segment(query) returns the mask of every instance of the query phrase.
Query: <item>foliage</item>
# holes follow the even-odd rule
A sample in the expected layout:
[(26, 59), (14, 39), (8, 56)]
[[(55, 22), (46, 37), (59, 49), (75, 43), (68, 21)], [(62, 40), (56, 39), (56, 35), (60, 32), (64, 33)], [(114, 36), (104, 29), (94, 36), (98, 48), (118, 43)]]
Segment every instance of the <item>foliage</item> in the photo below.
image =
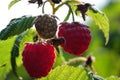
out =
[(108, 19), (105, 14), (99, 11), (94, 9), (91, 7), (87, 13), (88, 15), (92, 17), (92, 18), (99, 27), (103, 32), (106, 39), (106, 43), (104, 44), (107, 44), (109, 40), (109, 23)]
[(16, 18), (12, 19), (5, 29), (3, 29), (0, 33), (0, 40), (6, 40), (8, 38), (19, 34), (30, 28), (31, 28), (33, 23), (32, 23), (35, 18), (36, 17), (28, 16), (23, 16), (19, 18)]
[[(87, 10), (86, 14), (91, 17), (91, 19), (98, 25), (92, 24), (94, 27), (90, 27), (92, 32), (93, 39), (90, 46), (88, 50), (82, 59), (78, 57), (72, 56), (68, 54), (60, 47), (59, 46), (60, 54), (56, 51), (57, 55), (57, 59), (53, 70), (45, 77), (38, 79), (41, 80), (120, 80), (120, 78), (119, 77), (115, 77), (119, 74), (120, 67), (118, 63), (120, 63), (119, 54), (116, 54), (116, 50), (115, 52), (112, 47), (112, 50), (110, 46), (112, 43), (110, 38), (110, 43), (108, 43), (109, 39), (109, 29), (109, 21), (107, 17), (111, 18), (115, 17), (114, 16), (114, 14), (109, 14), (108, 9), (113, 10), (117, 14), (118, 9), (114, 9), (120, 7), (118, 3), (118, 5), (116, 5), (111, 2), (112, 3), (108, 3), (114, 5), (112, 6), (108, 5), (104, 11), (107, 13), (107, 16), (101, 11), (97, 10), (92, 6)], [(21, 78), (24, 80), (36, 80), (32, 78), (28, 75), (22, 64), (22, 58), (20, 53), (22, 52), (24, 47), (24, 43), (30, 41), (28, 42), (33, 42), (33, 38), (36, 34), (36, 32), (34, 29), (30, 29), (33, 27), (33, 23), (36, 17), (37, 16), (23, 16), (21, 17), (12, 19), (5, 29), (3, 29), (0, 33), (0, 80), (16, 80)], [(72, 18), (74, 22), (75, 20), (77, 6), (75, 6), (83, 3), (77, 0), (63, 0), (63, 2), (57, 5), (52, 3), (48, 1), (50, 4), (53, 10), (52, 14), (56, 14), (56, 13), (63, 5), (67, 5), (68, 9), (69, 9), (68, 13), (64, 19), (64, 21), (68, 21), (72, 14)], [(86, 63), (87, 57), (85, 56), (91, 53), (94, 53), (91, 55), (94, 55), (96, 59), (92, 66), (93, 66), (93, 69), (91, 69), (91, 66), (84, 67)], [(105, 49), (101, 44), (104, 42), (102, 42), (103, 36), (102, 38), (101, 33), (96, 27), (99, 27), (100, 30), (102, 30), (106, 40), (105, 44), (108, 44)], [(8, 6), (9, 9), (15, 4), (21, 0), (12, 0)], [(72, 60), (76, 60), (74, 58), (80, 59), (75, 63), (71, 65), (70, 64), (66, 64), (66, 62), (69, 62), (72, 58)], [(115, 20), (114, 19), (110, 19), (110, 20), (110, 25), (114, 26), (112, 27), (114, 31), (113, 30), (112, 33), (117, 31), (115, 31), (116, 28), (114, 27), (116, 24), (113, 25), (111, 22)], [(77, 13), (79, 17), (80, 19), (81, 17), (81, 13), (79, 10)], [(43, 5), (42, 9), (44, 13), (44, 6), (46, 5)], [(94, 68), (97, 73), (98, 74), (94, 73)], [(116, 41), (120, 42), (117, 37)], [(117, 24), (118, 27), (119, 23), (117, 23)], [(120, 47), (118, 46), (116, 47), (119, 48)], [(116, 75), (114, 76), (113, 76), (110, 75)], [(100, 35), (100, 37), (97, 36)], [(119, 52), (119, 50), (118, 48), (118, 52)], [(111, 77), (109, 77), (107, 76), (111, 76)], [(108, 49), (110, 48), (111, 50)]]
[(71, 66), (63, 65), (64, 66), (59, 66), (57, 67), (52, 71), (51, 72), (49, 75), (44, 78), (39, 79), (41, 80), (88, 80), (88, 77), (86, 71), (82, 68), (76, 68)]
[(23, 37), (25, 36), (26, 32), (24, 32), (20, 34), (16, 39), (12, 48), (11, 53), (11, 64), (13, 71), (16, 76), (18, 76), (16, 72), (16, 68), (17, 66), (16, 61), (16, 57), (20, 56), (19, 55), (19, 51), (20, 43)]
[(10, 54), (11, 48), (15, 39), (15, 37), (14, 37), (10, 39), (9, 39), (6, 41), (0, 41), (0, 60), (1, 58), (0, 63), (0, 80), (4, 80), (4, 79), (6, 75), (5, 74), (9, 72), (10, 68)]

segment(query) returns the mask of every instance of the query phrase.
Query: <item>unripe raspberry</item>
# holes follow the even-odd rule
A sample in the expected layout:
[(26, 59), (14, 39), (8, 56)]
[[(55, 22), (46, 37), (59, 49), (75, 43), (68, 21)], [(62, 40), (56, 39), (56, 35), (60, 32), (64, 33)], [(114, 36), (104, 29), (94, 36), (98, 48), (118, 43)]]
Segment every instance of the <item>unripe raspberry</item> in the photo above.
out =
[(41, 37), (45, 39), (51, 38), (54, 37), (57, 30), (57, 22), (55, 16), (50, 15), (46, 14), (45, 15), (41, 16), (43, 15), (38, 16), (35, 21), (34, 24), (35, 22), (35, 27), (37, 31), (40, 36)]
[(52, 68), (55, 61), (56, 56), (54, 51), (54, 47), (51, 45), (47, 43), (26, 43), (26, 45), (22, 54), (22, 58), (23, 64), (29, 75), (34, 78), (40, 78), (45, 76), (49, 73)]
[(78, 56), (82, 55), (88, 48), (89, 44), (91, 40), (91, 36), (90, 31), (88, 26), (81, 24), (77, 22), (70, 23), (66, 22), (62, 23), (61, 24), (58, 28), (57, 37), (60, 38), (60, 37), (64, 38), (65, 42), (62, 44), (61, 45), (65, 51), (71, 54)]

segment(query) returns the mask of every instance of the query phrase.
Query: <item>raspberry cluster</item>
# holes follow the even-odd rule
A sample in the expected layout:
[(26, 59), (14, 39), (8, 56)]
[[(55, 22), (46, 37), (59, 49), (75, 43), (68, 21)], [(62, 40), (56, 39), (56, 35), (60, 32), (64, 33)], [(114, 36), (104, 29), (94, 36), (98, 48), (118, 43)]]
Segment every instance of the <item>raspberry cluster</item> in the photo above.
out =
[[(78, 56), (82, 55), (88, 48), (89, 44), (91, 40), (91, 37), (89, 27), (85, 25), (78, 22), (74, 22), (70, 23), (66, 22), (62, 22), (64, 23), (61, 23), (57, 29), (57, 33), (55, 29), (55, 31), (57, 39), (51, 39), (51, 41), (35, 43), (26, 43), (26, 45), (22, 54), (23, 58), (22, 57), (23, 63), (23, 64), (25, 67), (30, 76), (34, 78), (38, 78), (46, 76), (50, 71), (52, 68), (54, 64), (56, 58), (54, 49), (54, 45), (56, 48), (56, 46), (61, 45), (62, 48), (67, 52), (73, 55)], [(41, 23), (37, 23), (36, 21), (36, 25), (38, 25)], [(35, 28), (37, 29), (38, 32), (39, 30), (39, 28)], [(48, 28), (44, 28), (48, 30), (50, 29)], [(46, 24), (45, 24), (46, 26), (48, 25)], [(43, 26), (45, 25), (40, 25)], [(42, 33), (45, 34), (47, 33)], [(50, 30), (52, 30), (51, 28)], [(42, 37), (44, 37), (43, 35)], [(48, 33), (49, 35), (49, 32)]]
[[(35, 27), (37, 32), (38, 32), (38, 36), (40, 36), (40, 37), (35, 39), (35, 40), (36, 42), (32, 43), (26, 43), (22, 54), (22, 58), (23, 64), (29, 75), (34, 78), (40, 78), (46, 76), (51, 70), (54, 65), (56, 57), (55, 49), (55, 47), (57, 51), (59, 51), (58, 47), (59, 45), (69, 54), (77, 56), (81, 56), (88, 48), (91, 40), (91, 36), (89, 27), (86, 25), (82, 24), (79, 22), (71, 22), (73, 23), (66, 22), (62, 22), (59, 26), (57, 23), (56, 16), (51, 15), (47, 14), (43, 14), (45, 15), (41, 15), (37, 16), (34, 22)], [(31, 0), (28, 2), (33, 3), (37, 2), (40, 6), (43, 2), (42, 0)], [(49, 0), (56, 4), (60, 3), (62, 1), (60, 0)], [(41, 43), (40, 39), (38, 43), (38, 41), (36, 41), (36, 39), (39, 39), (40, 38), (44, 40)], [(83, 16), (85, 16), (85, 11), (83, 10), (84, 11)], [(81, 8), (77, 8), (78, 11)], [(84, 6), (83, 4), (82, 6)], [(85, 18), (84, 19), (85, 21)]]

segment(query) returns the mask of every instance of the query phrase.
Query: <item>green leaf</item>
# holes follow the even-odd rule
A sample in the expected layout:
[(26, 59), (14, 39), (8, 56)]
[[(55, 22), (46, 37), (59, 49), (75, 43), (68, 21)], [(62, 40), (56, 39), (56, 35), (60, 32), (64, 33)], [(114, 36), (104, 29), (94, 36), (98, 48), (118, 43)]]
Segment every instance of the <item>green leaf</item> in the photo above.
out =
[(0, 80), (4, 80), (5, 77), (7, 72), (10, 70), (10, 54), (11, 48), (13, 44), (16, 37), (14, 37), (7, 40), (3, 41), (0, 41)]
[(114, 76), (109, 76), (111, 77), (104, 79), (107, 80), (120, 80), (120, 77)]
[(109, 22), (107, 16), (103, 13), (91, 7), (90, 8), (87, 12), (87, 15), (91, 16), (92, 18), (99, 27), (103, 32), (106, 39), (106, 43), (104, 44), (107, 44), (109, 40)]
[(62, 52), (60, 48), (60, 46), (58, 47), (59, 49), (60, 54), (59, 52), (58, 54), (56, 50), (56, 58), (57, 56), (55, 63), (54, 62), (54, 67), (56, 67), (62, 65), (65, 61), (65, 59)]
[(20, 34), (16, 39), (12, 48), (11, 53), (11, 64), (13, 72), (16, 76), (17, 78), (18, 76), (16, 72), (16, 66), (17, 68), (16, 61), (16, 56), (17, 58), (19, 54), (19, 50), (21, 39), (25, 36), (26, 32), (24, 32)]
[[(11, 50), (13, 46), (15, 39), (16, 41), (17, 36), (15, 36), (6, 40), (1, 40), (0, 43), (0, 80), (18, 80), (15, 75), (14, 75), (12, 70), (11, 69), (11, 62), (10, 64), (11, 56), (10, 58), (11, 54), (10, 55), (11, 51)], [(33, 41), (33, 37), (36, 33), (36, 31), (32, 29), (28, 29), (26, 34), (21, 40), (19, 49), (19, 53), (23, 53), (22, 52), (24, 48), (24, 43), (27, 42), (32, 42)], [(27, 72), (25, 72), (25, 68), (23, 71), (23, 69), (19, 69), (19, 68), (22, 64), (22, 62), (21, 58), (22, 60), (22, 55), (20, 55), (16, 58), (16, 62), (17, 66), (16, 69), (18, 76), (22, 77), (23, 79), (24, 80), (33, 80), (31, 79), (30, 79), (29, 74), (28, 76)]]
[(34, 19), (36, 18), (32, 16), (23, 16), (19, 18), (16, 18), (12, 19), (5, 29), (3, 29), (0, 33), (0, 40), (4, 40), (8, 39), (8, 38), (19, 34), (32, 27)]
[(8, 10), (9, 9), (15, 4), (21, 0), (14, 0), (10, 2), (8, 6)]
[(82, 68), (70, 66), (64, 65), (63, 66), (59, 66), (57, 67), (52, 71), (45, 77), (38, 80), (88, 80), (88, 77), (85, 70)]
[(75, 5), (81, 4), (81, 2), (76, 0), (70, 0), (66, 2), (71, 6), (71, 7), (74, 13), (75, 13), (77, 6)]

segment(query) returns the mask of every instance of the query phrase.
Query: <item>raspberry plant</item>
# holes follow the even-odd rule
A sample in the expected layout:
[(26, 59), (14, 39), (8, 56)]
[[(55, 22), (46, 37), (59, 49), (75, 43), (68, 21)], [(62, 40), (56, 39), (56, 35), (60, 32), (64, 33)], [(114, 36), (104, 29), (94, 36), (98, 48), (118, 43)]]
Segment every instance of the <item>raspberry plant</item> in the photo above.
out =
[[(34, 79), (45, 80), (94, 80), (103, 80), (105, 79), (99, 76), (95, 73), (92, 65), (93, 59), (91, 55), (88, 55), (84, 57), (83, 56), (85, 52), (89, 47), (90, 42), (92, 39), (91, 31), (89, 25), (83, 24), (75, 19), (75, 16), (79, 16), (79, 18), (83, 18), (84, 22), (87, 19), (86, 16), (90, 16), (95, 22), (102, 31), (104, 34), (106, 40), (105, 44), (107, 44), (109, 39), (109, 23), (107, 18), (105, 14), (102, 12), (95, 9), (93, 5), (88, 3), (83, 2), (76, 0), (45, 0), (47, 1), (41, 0), (29, 0), (28, 2), (31, 4), (38, 4), (38, 7), (43, 9), (42, 10), (40, 15), (32, 16), (26, 16), (26, 15), (19, 18), (15, 18), (11, 20), (9, 24), (0, 33), (0, 40), (7, 40), (11, 38), (12, 37), (16, 36), (13, 46), (11, 50), (11, 61), (10, 59), (12, 70), (17, 79), (22, 79), (19, 77), (24, 77), (19, 75), (17, 71), (18, 66), (17, 65), (17, 57), (21, 56), (22, 55), (21, 63), (20, 64), (25, 67), (26, 74), (28, 74), (30, 79)], [(58, 19), (59, 21), (59, 16), (56, 16), (56, 12), (64, 5), (65, 5), (67, 6), (69, 10), (67, 15), (65, 14), (61, 14), (66, 16), (62, 22), (60, 19), (60, 24), (57, 23)], [(52, 13), (50, 14), (45, 13), (44, 7), (48, 4), (45, 3), (49, 3), (52, 8)], [(64, 52), (72, 56), (78, 56), (67, 61), (63, 55), (63, 51)], [(21, 0), (14, 0), (8, 5), (9, 9), (16, 3), (20, 1)], [(24, 48), (24, 43), (29, 41), (33, 43), (27, 43), (25, 47)], [(69, 22), (68, 21), (71, 16), (73, 21)], [(30, 40), (23, 40), (28, 36)], [(31, 29), (34, 25), (36, 29)], [(77, 62), (77, 66), (73, 67)], [(78, 67), (78, 66), (82, 66), (83, 67)], [(21, 53), (23, 54), (18, 54)], [(55, 60), (56, 57), (56, 62)]]

